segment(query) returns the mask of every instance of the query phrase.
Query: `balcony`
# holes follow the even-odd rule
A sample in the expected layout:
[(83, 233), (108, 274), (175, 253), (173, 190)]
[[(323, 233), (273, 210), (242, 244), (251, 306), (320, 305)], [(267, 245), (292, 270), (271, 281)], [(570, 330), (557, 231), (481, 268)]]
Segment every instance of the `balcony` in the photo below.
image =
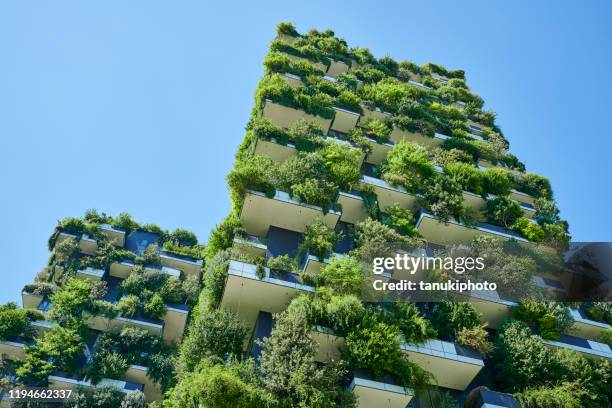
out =
[(243, 234), (236, 235), (233, 240), (234, 243), (234, 247), (238, 248), (241, 252), (246, 253), (252, 256), (257, 257), (265, 257), (268, 248), (267, 247), (266, 239), (253, 235), (245, 233), (241, 233)]
[(475, 227), (469, 227), (454, 220), (451, 220), (447, 223), (440, 222), (434, 215), (422, 210), (417, 222), (416, 226), (418, 230), (427, 241), (439, 245), (467, 244), (479, 235), (484, 235), (499, 239), (514, 239), (521, 242), (528, 243), (530, 242), (518, 234), (500, 227), (484, 223), (482, 223)]
[(124, 231), (113, 228), (110, 224), (104, 224), (99, 226), (100, 232), (104, 234), (115, 246), (122, 247), (125, 245), (125, 235), (126, 235)]
[(428, 340), (424, 343), (419, 345), (403, 344), (401, 346), (402, 351), (408, 354), (410, 360), (414, 362), (434, 375), (437, 385), (447, 388), (464, 391), (484, 366), (484, 362), (480, 354), (473, 350), (449, 342), (438, 340)]
[(507, 319), (511, 317), (512, 308), (519, 305), (515, 301), (503, 298), (497, 291), (481, 291), (473, 291), (454, 294), (459, 301), (469, 301), (480, 316), (481, 321), (491, 328), (496, 329)]
[(431, 73), (431, 77), (435, 80), (442, 83), (446, 83), (450, 80), (447, 77), (443, 76), (440, 75), (435, 73)]
[(105, 271), (101, 269), (91, 268), (93, 267), (87, 267), (87, 268), (79, 270), (76, 273), (76, 277), (82, 279), (86, 279), (90, 280), (97, 281), (101, 280), (105, 274)]
[(131, 273), (132, 269), (135, 265), (134, 260), (126, 259), (120, 262), (114, 262), (110, 265), (109, 272), (109, 276), (124, 279), (128, 277)]
[(295, 37), (288, 34), (280, 33), (277, 35), (277, 39), (278, 39), (285, 42), (290, 45), (294, 43), (299, 37)]
[(522, 408), (518, 402), (515, 397), (510, 394), (507, 394), (493, 391), (486, 389), (481, 389), (478, 394), (475, 404), (474, 403), (473, 408)]
[(341, 213), (334, 210), (324, 213), (321, 207), (301, 203), (284, 192), (280, 191), (276, 191), (274, 197), (270, 198), (263, 193), (249, 190), (246, 195), (244, 203), (240, 214), (240, 218), (243, 226), (248, 233), (258, 236), (266, 236), (270, 226), (276, 226), (281, 228), (299, 232), (303, 232), (305, 227), (313, 222), (318, 218), (322, 218), (325, 224), (329, 227), (333, 229), (340, 218)]
[(302, 62), (306, 62), (314, 66), (318, 69), (323, 72), (327, 72), (328, 66), (320, 62), (315, 62), (309, 59), (302, 57), (290, 54), (285, 53), (286, 56), (294, 63), (302, 61)]
[[(331, 125), (331, 130), (343, 133), (348, 133), (355, 128), (360, 117), (360, 114), (349, 110), (338, 107), (333, 107), (335, 112), (335, 116)], [(326, 132), (324, 127), (324, 131)]]
[(283, 311), (294, 297), (301, 293), (313, 293), (315, 288), (302, 284), (298, 276), (292, 273), (279, 273), (272, 271), (268, 268), (264, 268), (264, 276), (260, 279), (257, 273), (257, 265), (231, 260), (228, 270), (228, 275), (222, 299), (221, 304), (236, 312), (243, 320), (249, 328), (254, 326), (259, 310), (271, 313), (277, 313)]
[(358, 397), (357, 406), (360, 408), (376, 408), (380, 407), (391, 408), (405, 408), (411, 400), (414, 395), (413, 391), (396, 384), (390, 379), (375, 380), (371, 375), (363, 370), (358, 370), (354, 373), (354, 377), (348, 388)]
[(37, 308), (43, 300), (44, 296), (31, 293), (24, 291), (22, 291), (22, 304), (24, 308)]
[(509, 194), (510, 198), (516, 201), (520, 204), (527, 204), (529, 208), (533, 209), (534, 213), (535, 211), (535, 198), (531, 196), (528, 194), (521, 192), (517, 190), (511, 190)]
[(61, 242), (67, 239), (78, 239), (80, 249), (82, 253), (89, 255), (94, 255), (97, 250), (97, 244), (96, 240), (92, 238), (85, 234), (83, 234), (80, 238), (76, 235), (64, 232), (59, 232), (56, 242), (56, 245)]
[(26, 342), (20, 339), (16, 339), (12, 340), (0, 340), (0, 358), (5, 358), (9, 360), (21, 360), (25, 359), (25, 348)]
[(315, 361), (322, 363), (333, 361), (341, 361), (340, 349), (344, 346), (345, 342), (344, 337), (336, 335), (334, 331), (328, 328), (320, 326), (316, 326), (311, 332), (311, 334), (318, 346)]
[(428, 90), (432, 90), (432, 88), (419, 82), (412, 79), (411, 79), (407, 82), (410, 84), (422, 89)]
[(319, 116), (307, 114), (307, 113), (301, 110), (285, 106), (266, 99), (263, 110), (263, 116), (277, 126), (284, 128), (289, 128), (292, 124), (301, 119), (303, 119), (315, 123), (321, 127), (324, 133), (328, 133), (332, 120), (328, 119)]
[(120, 331), (124, 328), (129, 327), (135, 327), (146, 331), (153, 335), (161, 337), (164, 330), (164, 322), (158, 319), (152, 319), (142, 316), (138, 316), (128, 317), (118, 316), (111, 318), (99, 315), (93, 315), (86, 312), (84, 314), (86, 325), (91, 329), (104, 332), (111, 331)]
[(395, 187), (383, 180), (367, 175), (363, 175), (360, 181), (362, 188), (367, 185), (373, 188), (377, 196), (381, 210), (396, 203), (397, 203), (403, 208), (411, 210), (415, 210), (419, 205), (419, 200), (417, 196), (409, 192), (404, 188), (400, 186)]
[(475, 122), (469, 120), (465, 122), (469, 130), (479, 135), (482, 134), (483, 130), (483, 126)]
[(569, 335), (563, 334), (558, 341), (542, 340), (544, 344), (553, 347), (562, 348), (576, 351), (589, 358), (612, 359), (612, 349), (606, 344)]
[(407, 141), (421, 145), (428, 148), (432, 148), (440, 146), (446, 140), (450, 138), (450, 136), (438, 133), (435, 133), (433, 137), (427, 136), (421, 133), (407, 131), (394, 126), (390, 136), (392, 141), (395, 143), (399, 143), (401, 141)]
[(176, 343), (182, 340), (190, 310), (189, 307), (183, 304), (166, 304), (167, 311), (163, 317), (161, 318), (163, 322), (163, 330), (162, 337), (165, 342), (170, 343)]
[(350, 66), (346, 63), (342, 61), (331, 59), (330, 64), (327, 70), (326, 74), (334, 78), (344, 73), (348, 72)]
[(284, 73), (283, 76), (287, 83), (292, 87), (296, 88), (300, 86), (302, 86), (302, 80), (300, 76), (289, 73)]
[(351, 192), (340, 192), (337, 201), (341, 206), (342, 210), (342, 214), (339, 221), (355, 224), (365, 219), (367, 216), (360, 191), (354, 190)]
[(163, 400), (163, 396), (160, 385), (152, 380), (147, 374), (148, 369), (145, 367), (137, 365), (130, 365), (125, 373), (125, 379), (131, 383), (135, 383), (141, 385), (140, 390), (144, 393), (146, 402), (149, 403), (155, 401)]
[(380, 109), (376, 107), (372, 108), (365, 104), (361, 104), (363, 110), (363, 114), (361, 116), (359, 120), (359, 125), (364, 126), (369, 120), (373, 119), (377, 119), (381, 121), (385, 122), (391, 118), (391, 113), (385, 112)]
[[(184, 255), (176, 254), (169, 251), (162, 250), (159, 254), (162, 267), (171, 268), (182, 271), (187, 276), (199, 276), (203, 265), (203, 260)], [(166, 270), (167, 273), (170, 270)]]
[(596, 321), (589, 318), (580, 310), (574, 309), (570, 309), (570, 313), (574, 320), (574, 324), (570, 330), (570, 333), (578, 337), (593, 340), (597, 340), (603, 331), (611, 328), (612, 326), (604, 322)]
[(477, 194), (467, 191), (463, 191), (462, 195), (463, 197), (463, 206), (467, 208), (473, 208), (479, 210), (484, 210), (486, 207), (486, 200), (481, 196)]
[(75, 376), (70, 376), (64, 373), (56, 373), (48, 377), (48, 389), (69, 389), (75, 391), (79, 388), (87, 388), (94, 389), (92, 388), (112, 387), (122, 392), (126, 393), (138, 391), (142, 391), (144, 387), (143, 384), (128, 381), (124, 381), (109, 379), (103, 379), (98, 383), (94, 385), (89, 380), (81, 379)]
[(254, 154), (269, 157), (277, 163), (281, 163), (291, 157), (296, 156), (298, 152), (294, 145), (290, 143), (288, 143), (285, 145), (278, 143), (275, 139), (267, 140), (262, 139), (258, 138), (255, 145)]
[(367, 137), (368, 143), (371, 148), (370, 152), (365, 159), (365, 162), (376, 165), (381, 164), (386, 158), (388, 153), (395, 145), (391, 142), (387, 142), (381, 143), (372, 138)]

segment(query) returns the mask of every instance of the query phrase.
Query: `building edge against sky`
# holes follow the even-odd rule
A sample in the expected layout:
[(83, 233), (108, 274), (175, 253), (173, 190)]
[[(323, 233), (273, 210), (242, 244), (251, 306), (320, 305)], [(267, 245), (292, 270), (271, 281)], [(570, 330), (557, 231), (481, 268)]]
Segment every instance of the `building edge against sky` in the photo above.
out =
[[(466, 298), (466, 303), (451, 302), (443, 306), (421, 305), (398, 308), (365, 308), (355, 301), (360, 292), (355, 258), (375, 240), (408, 245), (425, 253), (455, 244), (471, 245), (478, 236), (492, 247), (507, 239), (529, 248), (541, 243), (562, 249), (568, 244), (567, 223), (560, 219), (547, 178), (525, 172), (524, 165), (508, 151), (509, 145), (491, 112), (482, 111), (483, 99), (468, 90), (463, 72), (432, 64), (397, 63), (389, 57), (376, 59), (365, 49), (350, 49), (330, 31), (298, 34), (292, 25), (283, 22), (264, 62), (266, 73), (257, 89), (254, 111), (229, 180), (234, 212), (213, 233), (205, 251), (192, 234), (181, 230), (169, 233), (155, 226), (138, 224), (123, 214), (114, 218), (91, 212), (81, 219), (63, 219), (50, 241), (51, 259), (45, 275), (23, 290), (23, 306), (36, 308), (43, 314), (29, 317), (37, 335), (23, 332), (1, 342), (2, 352), (13, 360), (42, 357), (25, 345), (51, 330), (77, 336), (86, 331), (77, 345), (96, 351), (83, 362), (81, 352), (61, 360), (46, 377), (50, 385), (93, 388), (108, 384), (125, 392), (142, 389), (148, 401), (161, 400), (163, 391), (174, 388), (167, 399), (180, 406), (181, 395), (200, 372), (212, 377), (209, 365), (186, 364), (180, 351), (178, 374), (159, 362), (174, 355), (167, 345), (180, 342), (189, 318), (191, 327), (182, 350), (201, 344), (198, 333), (225, 308), (245, 329), (241, 348), (267, 377), (248, 386), (263, 389), (251, 397), (277, 401), (296, 398), (293, 390), (271, 386), (271, 369), (283, 367), (274, 357), (274, 347), (283, 341), (281, 328), (306, 326), (313, 351), (290, 349), (317, 364), (301, 367), (314, 375), (305, 384), (337, 406), (430, 407), (445, 399), (476, 398), (478, 406), (518, 406), (514, 397), (476, 387), (499, 385), (487, 378), (496, 368), (490, 358), (490, 341), (519, 304), (503, 296)], [(610, 329), (605, 311), (596, 319), (599, 304), (573, 308), (536, 309), (525, 320), (538, 335), (532, 339), (549, 354), (568, 349), (588, 359), (585, 364), (606, 364), (612, 353), (600, 336)], [(375, 329), (394, 335), (370, 343), (391, 351), (400, 365), (369, 358), (368, 347), (358, 343)], [(317, 379), (318, 365), (341, 361), (345, 367), (332, 384)], [(124, 348), (128, 361), (119, 373), (109, 369), (114, 350)], [(143, 356), (133, 352), (135, 334), (124, 328), (136, 328), (150, 350)], [(527, 277), (530, 284), (564, 285), (559, 276)], [(451, 329), (441, 324), (450, 314), (465, 314), (465, 321)], [(558, 333), (545, 332), (537, 320), (548, 315)], [(232, 347), (219, 351), (226, 363), (214, 362), (228, 371)], [(321, 310), (321, 304), (352, 306), (347, 310)], [(203, 292), (190, 318), (190, 308), (195, 305), (202, 273)], [(191, 358), (209, 361), (204, 349)], [(66, 307), (61, 307), (67, 297), (81, 300)], [(392, 271), (390, 279), (401, 278)], [(102, 376), (110, 371), (116, 378)]]

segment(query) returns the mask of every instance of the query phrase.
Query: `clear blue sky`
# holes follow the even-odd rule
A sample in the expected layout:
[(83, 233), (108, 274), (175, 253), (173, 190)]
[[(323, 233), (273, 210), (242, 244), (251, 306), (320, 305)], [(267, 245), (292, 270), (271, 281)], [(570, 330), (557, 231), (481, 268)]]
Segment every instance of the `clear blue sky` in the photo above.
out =
[(610, 127), (612, 2), (542, 1), (538, 2), (446, 1), (362, 1), (203, 2), (119, 1), (91, 2), (54, 0), (0, 2), (0, 211), (0, 302), (20, 299), (20, 290), (44, 265), (48, 256), (46, 241), (57, 220), (93, 208), (113, 214), (128, 210), (141, 222), (155, 222), (167, 228), (186, 227), (205, 240), (213, 226), (228, 213), (230, 206), (225, 180), (253, 105), (253, 92), (262, 72), (262, 61), (278, 21), (292, 20), (299, 30), (331, 28), (353, 46), (368, 46), (376, 56), (388, 55), (421, 63), (430, 61), (466, 70), (468, 83), (498, 115), (498, 121), (511, 143), (511, 151), (526, 163), (529, 170), (551, 177), (562, 215), (569, 220), (575, 240), (612, 241), (610, 216), (612, 147)]

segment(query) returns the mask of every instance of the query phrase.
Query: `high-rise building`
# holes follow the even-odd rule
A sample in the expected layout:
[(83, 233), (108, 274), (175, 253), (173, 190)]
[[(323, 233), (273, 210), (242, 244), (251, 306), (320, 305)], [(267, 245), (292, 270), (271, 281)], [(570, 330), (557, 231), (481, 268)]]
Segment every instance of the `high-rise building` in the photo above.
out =
[[(520, 407), (511, 394), (536, 386), (526, 398), (538, 398), (539, 387), (557, 387), (561, 399), (581, 395), (575, 383), (583, 375), (572, 368), (553, 378), (547, 364), (574, 359), (599, 382), (589, 390), (597, 407), (607, 406), (612, 313), (609, 302), (572, 303), (519, 301), (521, 293), (562, 293), (568, 287), (569, 272), (537, 267), (540, 254), (561, 254), (570, 242), (566, 224), (559, 216), (547, 178), (527, 172), (524, 165), (509, 151), (509, 143), (481, 98), (468, 88), (464, 71), (373, 56), (366, 48), (351, 48), (331, 31), (298, 33), (290, 23), (281, 23), (264, 62), (265, 74), (255, 93), (255, 106), (229, 178), (233, 212), (215, 228), (205, 249), (184, 229), (169, 233), (154, 225), (140, 225), (124, 214), (114, 218), (93, 212), (61, 221), (49, 242), (50, 262), (33, 284), (23, 288), (23, 310), (5, 305), (3, 313), (19, 316), (24, 324), (0, 334), (0, 353), (15, 364), (3, 363), (2, 370), (10, 379), (27, 384), (74, 389), (112, 387), (126, 393), (141, 389), (149, 402), (162, 399), (167, 389), (170, 406), (302, 406), (416, 408), (467, 406), (474, 408)], [(365, 296), (370, 256), (378, 251), (415, 258), (487, 254), (488, 277), (499, 283), (497, 290), (448, 292), (442, 301), (377, 302)], [(393, 284), (413, 275), (394, 265), (375, 278)], [(432, 276), (440, 281), (456, 277), (438, 267)], [(58, 349), (57, 339), (63, 339), (64, 350)]]

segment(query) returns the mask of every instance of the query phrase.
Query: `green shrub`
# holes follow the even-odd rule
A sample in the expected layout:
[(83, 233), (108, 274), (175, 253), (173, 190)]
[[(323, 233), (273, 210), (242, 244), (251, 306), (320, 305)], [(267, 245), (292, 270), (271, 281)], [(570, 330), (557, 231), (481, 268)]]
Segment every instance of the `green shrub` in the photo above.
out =
[(407, 236), (415, 236), (419, 234), (415, 227), (416, 222), (412, 213), (404, 208), (400, 207), (398, 203), (392, 205), (385, 208), (384, 211), (386, 215), (385, 220), (386, 224), (400, 234)]
[(458, 344), (472, 348), (479, 351), (479, 353), (485, 356), (489, 355), (493, 349), (493, 345), (487, 338), (488, 334), (483, 325), (478, 325), (470, 328), (466, 327), (461, 328), (457, 333), (456, 340)]
[(548, 340), (558, 340), (560, 335), (567, 332), (574, 322), (566, 306), (557, 302), (547, 302), (530, 300), (526, 300), (519, 303), (515, 311), (516, 316), (531, 326), (537, 328), (541, 337)]
[(31, 337), (34, 333), (30, 323), (32, 321), (42, 319), (43, 317), (39, 312), (29, 309), (18, 309), (16, 303), (8, 303), (0, 306), (0, 340), (12, 340), (18, 336)]
[(112, 227), (118, 229), (125, 231), (127, 235), (128, 234), (135, 229), (139, 228), (139, 224), (134, 220), (133, 220), (132, 216), (128, 213), (122, 212), (118, 216), (114, 217), (111, 223)]
[(515, 223), (517, 219), (524, 215), (518, 203), (504, 196), (500, 196), (491, 200), (487, 200), (486, 207), (487, 218), (490, 223), (502, 226), (508, 228)]
[(279, 34), (284, 34), (295, 37), (298, 37), (299, 35), (293, 23), (289, 22), (282, 22), (278, 24), (277, 25), (276, 30), (278, 35)]
[(132, 317), (138, 313), (140, 308), (140, 302), (138, 296), (134, 295), (128, 295), (122, 297), (118, 302), (116, 306), (123, 316), (128, 317)]
[(550, 185), (550, 181), (546, 177), (531, 173), (527, 173), (525, 174), (521, 174), (516, 181), (516, 188), (520, 191), (538, 198), (552, 199), (552, 189)]
[(317, 257), (322, 261), (327, 254), (331, 252), (338, 241), (340, 237), (336, 232), (325, 224), (321, 218), (317, 218), (314, 222), (305, 227), (304, 234), (303, 248), (309, 250), (311, 254)]
[(478, 314), (470, 303), (464, 302), (458, 302), (444, 301), (436, 304), (431, 320), (432, 324), (437, 331), (439, 337), (444, 340), (454, 341), (457, 337), (459, 332), (463, 329), (472, 329), (480, 326), (480, 322)]
[(607, 344), (612, 347), (612, 328), (605, 328), (600, 334), (598, 338), (598, 341)]
[(338, 193), (338, 188), (333, 184), (325, 180), (309, 178), (291, 186), (291, 193), (300, 201), (307, 204), (321, 207), (324, 213), (327, 213), (331, 207)]
[(220, 358), (224, 358), (229, 355), (238, 358), (242, 356), (243, 345), (248, 332), (236, 314), (223, 308), (219, 308), (210, 311), (204, 315), (200, 316), (189, 326), (188, 333), (181, 347), (178, 359), (180, 368), (183, 372), (192, 371), (201, 361), (210, 356), (215, 356)]
[(329, 263), (323, 267), (319, 277), (323, 285), (331, 288), (338, 294), (360, 294), (363, 272), (363, 266), (358, 260), (351, 256), (338, 256), (332, 258)]
[(433, 182), (428, 183), (424, 187), (423, 197), (426, 204), (430, 211), (442, 222), (447, 222), (454, 218), (460, 220), (464, 214), (462, 189), (460, 184), (453, 179), (443, 174), (436, 177)]
[(276, 163), (270, 158), (265, 156), (256, 155), (247, 157), (245, 160), (236, 162), (234, 169), (230, 172), (227, 178), (230, 189), (234, 211), (238, 212), (241, 206), (248, 189), (263, 192), (270, 196), (274, 196), (275, 190), (273, 181), (276, 167)]
[(506, 195), (509, 193), (512, 186), (510, 178), (507, 171), (501, 169), (495, 168), (489, 168), (483, 171), (482, 170), (483, 186), (484, 192), (496, 195)]
[(183, 246), (190, 247), (194, 246), (198, 244), (198, 240), (196, 236), (193, 232), (183, 229), (177, 227), (170, 235), (170, 239), (176, 242), (178, 245)]
[(241, 407), (248, 408), (281, 408), (275, 395), (266, 389), (257, 381), (258, 375), (252, 362), (238, 363), (228, 365), (211, 363), (207, 361), (199, 365), (194, 372), (183, 376), (177, 386), (171, 390), (165, 402), (165, 406), (172, 408), (194, 407), (223, 408)]
[(149, 299), (148, 299), (144, 305), (144, 311), (147, 315), (152, 317), (159, 318), (163, 317), (167, 311), (167, 308), (162, 298), (159, 294), (155, 294)]
[(482, 173), (474, 166), (466, 163), (458, 162), (452, 162), (444, 165), (444, 171), (446, 175), (458, 183), (462, 189), (479, 195), (483, 193), (483, 180)]
[(291, 125), (288, 132), (289, 138), (295, 143), (297, 151), (312, 151), (323, 146), (324, 138), (322, 129), (318, 124), (301, 119)]
[(531, 387), (515, 395), (523, 408), (581, 408), (585, 406), (581, 403), (581, 398), (588, 396), (586, 392), (579, 383), (564, 383), (553, 387), (548, 386), (536, 387)]
[(369, 120), (365, 125), (366, 132), (367, 136), (371, 137), (380, 143), (385, 143), (389, 141), (390, 135), (392, 130), (388, 124), (378, 119), (373, 118)]
[(327, 178), (342, 190), (346, 191), (350, 191), (354, 186), (358, 184), (361, 174), (360, 169), (360, 165), (362, 153), (357, 149), (346, 145), (328, 142), (321, 152), (327, 172)]
[(538, 225), (533, 223), (527, 218), (522, 217), (517, 219), (511, 229), (521, 234), (525, 238), (533, 242), (539, 242), (545, 239), (545, 233), (543, 229)]
[(406, 302), (397, 302), (387, 304), (382, 308), (376, 309), (377, 316), (382, 321), (399, 329), (405, 342), (415, 344), (421, 343), (431, 338), (435, 338), (437, 334), (430, 321), (425, 318), (414, 304)]
[(296, 269), (296, 265), (295, 260), (287, 255), (281, 255), (276, 257), (267, 259), (267, 265), (270, 269), (275, 270), (286, 272), (292, 272)]
[(215, 227), (211, 233), (206, 248), (206, 257), (207, 261), (213, 258), (218, 252), (229, 248), (232, 246), (234, 237), (236, 233), (242, 230), (241, 221), (235, 214), (230, 214), (219, 224), (215, 226)]
[(383, 179), (391, 184), (402, 186), (413, 193), (418, 187), (426, 184), (434, 176), (434, 169), (432, 164), (429, 160), (427, 150), (423, 147), (413, 143), (402, 141), (395, 145), (388, 154), (386, 163), (383, 166)]

